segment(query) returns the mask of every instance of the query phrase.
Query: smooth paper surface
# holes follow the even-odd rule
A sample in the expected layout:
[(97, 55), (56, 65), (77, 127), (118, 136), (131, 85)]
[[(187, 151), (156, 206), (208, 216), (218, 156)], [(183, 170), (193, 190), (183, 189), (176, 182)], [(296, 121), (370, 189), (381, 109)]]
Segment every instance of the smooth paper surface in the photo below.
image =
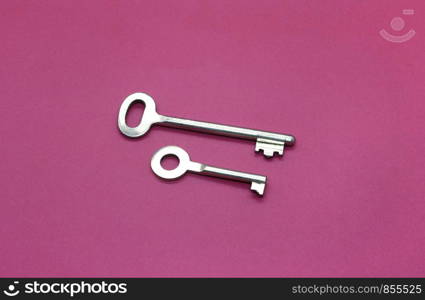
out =
[[(364, 276), (424, 276), (425, 216), (425, 79), (424, 1), (354, 1), (1, 1), (0, 6), (0, 98), (0, 238), (0, 276)], [(155, 99), (160, 114), (292, 134), (297, 138), (296, 146), (286, 149), (283, 158), (266, 159), (255, 151), (253, 142), (156, 126), (140, 139), (128, 139), (117, 128), (118, 110), (125, 97), (135, 92), (146, 92)], [(247, 184), (189, 174), (176, 181), (166, 182), (155, 176), (149, 167), (153, 152), (166, 145), (177, 145), (185, 149), (194, 161), (268, 176), (264, 198), (257, 198)], [(381, 29), (399, 37), (414, 29), (416, 34), (406, 42), (392, 42), (381, 37)], [(128, 117), (130, 124), (137, 125), (141, 110), (136, 107)], [(414, 15), (403, 14), (403, 9), (414, 9)]]

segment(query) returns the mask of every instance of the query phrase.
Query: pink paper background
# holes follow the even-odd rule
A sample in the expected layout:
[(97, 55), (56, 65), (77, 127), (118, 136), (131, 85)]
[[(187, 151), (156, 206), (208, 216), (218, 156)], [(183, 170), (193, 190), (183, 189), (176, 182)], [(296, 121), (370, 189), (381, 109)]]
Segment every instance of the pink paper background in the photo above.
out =
[[(0, 96), (0, 183), (0, 276), (21, 276), (425, 276), (425, 83), (424, 1), (194, 1), (0, 1)], [(252, 142), (156, 127), (141, 139), (131, 140), (120, 134), (116, 125), (119, 106), (125, 97), (136, 91), (148, 92), (156, 101), (158, 111), (164, 114), (293, 134), (298, 138), (296, 146), (286, 151), (284, 158), (268, 160), (255, 153)], [(269, 180), (264, 198), (260, 201), (245, 184), (190, 175), (168, 184), (159, 179), (150, 170), (150, 157), (160, 147), (172, 144), (179, 145), (188, 151), (193, 160), (267, 175)], [(405, 32), (412, 27), (418, 32), (412, 40), (399, 44), (386, 41), (377, 33), (383, 28), (392, 33), (389, 23), (394, 16), (401, 16), (406, 22)], [(415, 8), (415, 16), (402, 16), (401, 9)], [(134, 110), (128, 118), (136, 123), (138, 110)]]

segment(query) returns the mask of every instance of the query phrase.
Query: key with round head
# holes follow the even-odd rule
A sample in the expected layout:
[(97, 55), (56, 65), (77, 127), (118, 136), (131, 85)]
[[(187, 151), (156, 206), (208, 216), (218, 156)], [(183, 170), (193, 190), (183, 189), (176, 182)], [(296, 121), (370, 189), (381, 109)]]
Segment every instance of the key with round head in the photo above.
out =
[[(144, 93), (136, 93), (127, 97), (123, 102), (119, 111), (118, 122), (118, 126), (121, 132), (126, 136), (134, 138), (142, 136), (155, 124), (165, 126), (202, 132), (219, 135), (234, 137), (256, 141), (255, 152), (262, 150), (265, 157), (272, 157), (276, 153), (283, 155), (285, 145), (290, 146), (295, 143), (295, 136), (289, 135), (238, 127), (214, 123), (198, 121), (161, 115), (156, 112), (156, 106), (152, 97)], [(131, 105), (136, 102), (140, 102), (144, 103), (145, 107), (144, 113), (139, 124), (135, 127), (128, 126), (126, 122), (126, 115)]]
[[(170, 180), (178, 178), (182, 176), (188, 171), (199, 174), (233, 180), (237, 181), (246, 182), (251, 184), (251, 189), (261, 196), (264, 194), (265, 186), (267, 178), (265, 176), (221, 168), (191, 161), (187, 152), (183, 149), (177, 146), (165, 146), (157, 151), (153, 156), (151, 162), (151, 168), (156, 175), (162, 178)], [(171, 170), (164, 169), (161, 164), (161, 160), (167, 156), (174, 156), (178, 158), (179, 162), (178, 166), (175, 169)]]

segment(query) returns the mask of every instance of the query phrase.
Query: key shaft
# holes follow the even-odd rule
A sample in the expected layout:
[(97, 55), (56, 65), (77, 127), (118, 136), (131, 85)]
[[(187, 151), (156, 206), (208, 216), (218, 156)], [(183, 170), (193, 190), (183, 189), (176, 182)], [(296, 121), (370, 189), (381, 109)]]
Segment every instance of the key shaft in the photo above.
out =
[(201, 132), (244, 139), (253, 140), (262, 139), (271, 140), (284, 143), (288, 145), (294, 145), (295, 139), (293, 136), (271, 132), (233, 126), (209, 122), (199, 121), (182, 118), (163, 116), (161, 115), (159, 119), (160, 120), (158, 124), (169, 127), (184, 129)]
[(225, 179), (243, 182), (251, 183), (251, 190), (256, 191), (259, 195), (263, 195), (267, 178), (268, 177), (260, 175), (244, 172), (223, 168), (213, 166), (196, 162), (190, 161), (190, 163), (188, 166), (188, 170), (199, 174), (213, 177), (217, 177)]

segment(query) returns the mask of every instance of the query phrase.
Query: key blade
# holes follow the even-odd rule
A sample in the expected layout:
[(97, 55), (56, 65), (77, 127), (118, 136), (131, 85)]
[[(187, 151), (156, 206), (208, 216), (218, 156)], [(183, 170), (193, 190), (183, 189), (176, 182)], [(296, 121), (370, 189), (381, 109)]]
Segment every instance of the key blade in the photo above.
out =
[(188, 165), (188, 170), (203, 175), (222, 178), (227, 179), (249, 183), (251, 184), (251, 189), (261, 196), (263, 195), (267, 178), (266, 176), (227, 169), (204, 164), (190, 161)]
[(251, 185), (251, 190), (256, 192), (258, 195), (263, 196), (265, 188), (265, 183), (257, 182), (252, 182)]
[(264, 155), (267, 157), (273, 157), (274, 153), (277, 153), (283, 156), (284, 145), (290, 146), (295, 143), (295, 136), (283, 134), (273, 132), (263, 131), (227, 125), (186, 119), (166, 116), (161, 115), (161, 121), (157, 124), (165, 126), (213, 134), (239, 138), (251, 140), (256, 140), (256, 151), (263, 150)]
[(257, 138), (255, 149), (256, 153), (262, 150), (264, 155), (265, 156), (269, 158), (273, 157), (275, 153), (278, 153), (279, 155), (283, 155), (284, 149), (284, 142), (282, 142), (271, 140), (261, 138)]

